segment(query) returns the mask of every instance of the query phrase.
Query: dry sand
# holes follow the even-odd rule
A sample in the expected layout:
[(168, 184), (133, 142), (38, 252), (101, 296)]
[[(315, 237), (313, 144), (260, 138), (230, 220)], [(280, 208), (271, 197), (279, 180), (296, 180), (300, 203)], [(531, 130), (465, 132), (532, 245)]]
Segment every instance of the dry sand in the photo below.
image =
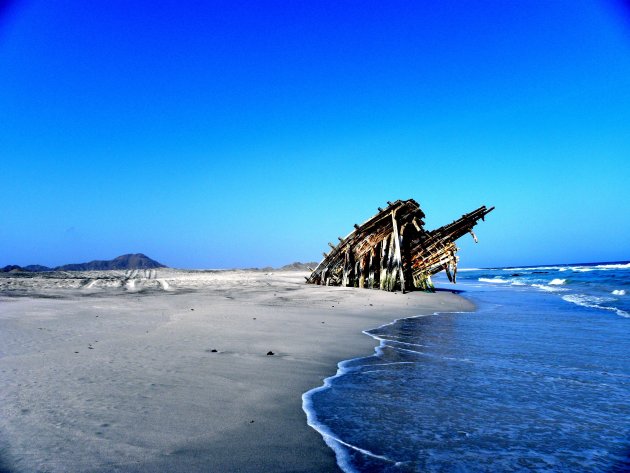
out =
[(377, 342), (360, 331), (387, 323), (397, 318), (441, 311), (472, 310), (469, 302), (449, 292), (404, 294), (346, 288), (310, 286), (303, 284), (305, 273), (291, 271), (268, 273), (252, 271), (183, 271), (159, 270), (132, 272), (53, 273), (32, 278), (13, 274), (0, 279), (0, 471), (95, 472), (196, 472), (276, 472), (337, 471), (334, 455), (317, 432), (307, 426), (301, 394), (321, 384), (324, 377), (333, 375), (340, 360), (371, 354)]

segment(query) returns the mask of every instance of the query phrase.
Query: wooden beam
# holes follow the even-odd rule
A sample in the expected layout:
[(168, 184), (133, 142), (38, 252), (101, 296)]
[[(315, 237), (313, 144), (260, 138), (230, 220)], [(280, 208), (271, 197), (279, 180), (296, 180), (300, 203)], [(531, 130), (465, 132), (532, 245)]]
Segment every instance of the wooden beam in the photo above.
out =
[[(396, 213), (394, 210), (392, 213), (392, 224), (394, 239), (395, 246), (394, 263), (394, 275), (398, 273), (398, 277), (400, 278), (400, 289), (404, 294), (405, 290), (405, 275), (403, 274), (402, 261), (402, 254), (400, 250), (400, 237), (398, 234), (398, 224), (396, 221)], [(394, 281), (396, 280), (396, 277), (394, 276)]]
[(365, 254), (360, 260), (359, 262), (358, 285), (359, 288), (364, 288), (365, 286)]
[(375, 255), (375, 248), (372, 248), (369, 255), (369, 262), (368, 283), (368, 288), (373, 290), (374, 286), (375, 269), (374, 267), (376, 258)]
[(379, 288), (382, 290), (386, 290), (387, 282), (387, 249), (389, 241), (389, 234), (382, 240), (381, 245), (380, 272), (379, 283)]
[(394, 238), (395, 238), (393, 231), (390, 235), (390, 240), (388, 246), (387, 266), (386, 273), (386, 290), (392, 292), (394, 289), (396, 281), (396, 274), (393, 270), (394, 268), (395, 248), (396, 244)]

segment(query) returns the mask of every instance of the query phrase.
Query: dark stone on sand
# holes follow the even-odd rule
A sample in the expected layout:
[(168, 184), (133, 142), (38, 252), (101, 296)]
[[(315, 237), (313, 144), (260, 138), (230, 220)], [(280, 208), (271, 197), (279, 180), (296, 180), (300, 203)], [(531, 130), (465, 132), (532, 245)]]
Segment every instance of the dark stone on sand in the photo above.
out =
[(274, 354), (274, 352), (272, 351), (268, 351), (267, 354), (267, 356), (273, 356)]
[(211, 351), (212, 353), (216, 353), (219, 351), (215, 349), (212, 349)]

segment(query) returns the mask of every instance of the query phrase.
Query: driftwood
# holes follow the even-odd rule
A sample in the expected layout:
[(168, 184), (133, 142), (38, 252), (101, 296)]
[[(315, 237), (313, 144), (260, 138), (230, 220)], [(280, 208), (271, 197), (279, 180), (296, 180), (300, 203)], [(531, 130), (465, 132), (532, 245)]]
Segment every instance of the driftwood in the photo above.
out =
[(431, 276), (444, 270), (449, 280), (455, 283), (458, 259), (455, 241), (467, 233), (471, 234), (477, 243), (477, 239), (472, 230), (475, 225), (494, 209), (483, 206), (465, 215), (450, 224), (429, 232), (423, 228), (425, 215), (417, 202), (411, 199), (403, 201), (389, 202), (386, 209), (379, 208), (379, 212), (361, 225), (354, 224), (354, 230), (344, 238), (339, 237), (338, 245), (329, 243), (331, 250), (329, 254), (323, 253), (324, 258), (307, 279), (307, 283), (325, 285), (357, 287), (393, 291), (423, 290), (434, 291)]

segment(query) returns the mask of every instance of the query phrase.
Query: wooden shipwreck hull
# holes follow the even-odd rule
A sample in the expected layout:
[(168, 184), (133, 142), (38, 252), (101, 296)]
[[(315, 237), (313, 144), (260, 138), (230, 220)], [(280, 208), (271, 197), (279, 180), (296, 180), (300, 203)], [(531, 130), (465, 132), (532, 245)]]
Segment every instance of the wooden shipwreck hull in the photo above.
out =
[(458, 258), (455, 240), (470, 232), (477, 243), (477, 239), (471, 229), (493, 209), (483, 206), (465, 215), (451, 223), (432, 231), (423, 228), (425, 215), (416, 201), (412, 199), (389, 202), (386, 209), (379, 208), (379, 213), (360, 225), (355, 225), (355, 230), (344, 238), (339, 237), (339, 244), (328, 243), (332, 250), (328, 254), (324, 253), (324, 258), (307, 279), (307, 283), (313, 284), (370, 288), (391, 291), (399, 290), (406, 291), (417, 289), (431, 292), (434, 288), (430, 277), (444, 269), (450, 281), (455, 282)]

